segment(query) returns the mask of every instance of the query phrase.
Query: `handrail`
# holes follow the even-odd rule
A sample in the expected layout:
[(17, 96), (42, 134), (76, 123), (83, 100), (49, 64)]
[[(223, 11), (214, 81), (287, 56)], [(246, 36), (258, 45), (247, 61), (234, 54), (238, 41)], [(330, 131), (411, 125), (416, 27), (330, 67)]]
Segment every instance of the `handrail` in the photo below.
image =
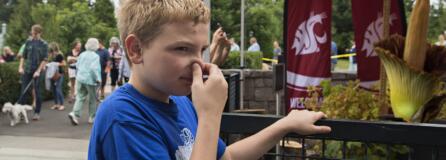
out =
[[(288, 136), (297, 137), (301, 137), (319, 139), (327, 139), (349, 141), (356, 141), (370, 143), (397, 144), (427, 146), (446, 147), (446, 125), (440, 124), (418, 123), (393, 122), (389, 121), (369, 121), (322, 119), (315, 123), (318, 125), (326, 125), (332, 127), (332, 132), (328, 134), (321, 134), (317, 135), (303, 136), (296, 134), (291, 134)], [(224, 113), (222, 118), (221, 131), (227, 133), (243, 133), (250, 134), (255, 133), (272, 124), (281, 118), (280, 116), (268, 115), (240, 114), (230, 113)]]

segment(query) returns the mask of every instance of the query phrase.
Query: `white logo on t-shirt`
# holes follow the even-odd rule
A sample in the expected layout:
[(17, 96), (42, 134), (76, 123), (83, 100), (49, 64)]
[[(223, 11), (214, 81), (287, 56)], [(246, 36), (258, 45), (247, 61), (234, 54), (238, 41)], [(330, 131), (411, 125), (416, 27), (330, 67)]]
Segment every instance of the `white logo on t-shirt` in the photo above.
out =
[(184, 145), (182, 146), (178, 146), (178, 149), (175, 154), (176, 160), (189, 160), (191, 155), (194, 143), (194, 136), (193, 136), (191, 131), (187, 128), (183, 128), (181, 131), (181, 132), (180, 136), (183, 141)]

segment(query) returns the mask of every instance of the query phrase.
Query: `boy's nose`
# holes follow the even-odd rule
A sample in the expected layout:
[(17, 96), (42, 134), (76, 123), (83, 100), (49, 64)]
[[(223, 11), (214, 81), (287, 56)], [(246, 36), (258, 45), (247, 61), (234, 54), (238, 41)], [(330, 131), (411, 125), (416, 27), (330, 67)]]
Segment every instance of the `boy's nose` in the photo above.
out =
[(204, 62), (202, 58), (197, 58), (195, 59), (194, 59), (190, 65), (191, 66), (196, 63), (200, 65), (201, 68), (205, 67), (204, 66)]

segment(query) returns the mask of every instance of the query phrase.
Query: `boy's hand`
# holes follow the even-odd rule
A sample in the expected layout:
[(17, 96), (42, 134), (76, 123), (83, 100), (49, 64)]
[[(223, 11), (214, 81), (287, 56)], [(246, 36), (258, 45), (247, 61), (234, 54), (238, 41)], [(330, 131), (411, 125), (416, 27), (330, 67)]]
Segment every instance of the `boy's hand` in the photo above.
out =
[[(216, 65), (208, 63), (204, 64), (203, 71), (199, 64), (195, 63), (192, 67), (193, 67), (193, 82), (191, 87), (192, 93), (192, 99), (196, 109), (199, 119), (202, 117), (221, 117), (226, 102), (227, 96), (227, 92), (228, 85), (220, 69)], [(203, 80), (202, 72), (209, 73), (208, 79), (204, 83)]]
[(283, 126), (287, 133), (292, 132), (299, 133), (297, 134), (305, 135), (323, 133), (329, 133), (331, 130), (331, 128), (327, 126), (315, 126), (314, 123), (318, 120), (327, 116), (322, 112), (317, 112), (305, 110), (292, 110), (288, 115), (280, 120), (281, 121), (281, 125)]

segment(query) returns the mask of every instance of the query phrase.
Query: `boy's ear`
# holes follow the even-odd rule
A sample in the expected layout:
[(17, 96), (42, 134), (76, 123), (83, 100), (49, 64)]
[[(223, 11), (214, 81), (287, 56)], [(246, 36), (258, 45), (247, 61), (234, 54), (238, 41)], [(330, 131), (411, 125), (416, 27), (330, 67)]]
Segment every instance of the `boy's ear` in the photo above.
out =
[(142, 50), (140, 40), (134, 34), (130, 34), (125, 40), (125, 46), (127, 49), (129, 61), (134, 64), (139, 64), (143, 62)]

